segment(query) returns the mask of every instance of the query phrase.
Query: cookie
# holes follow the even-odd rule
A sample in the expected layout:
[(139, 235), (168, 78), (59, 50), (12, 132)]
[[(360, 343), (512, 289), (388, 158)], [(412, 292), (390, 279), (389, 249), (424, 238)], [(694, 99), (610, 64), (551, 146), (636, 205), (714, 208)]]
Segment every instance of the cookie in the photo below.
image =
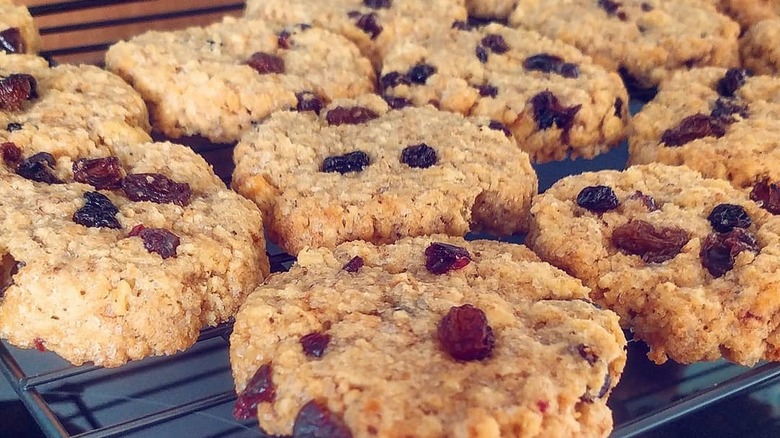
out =
[(420, 43), (397, 44), (384, 60), (380, 88), (383, 95), (404, 99), (416, 105), (432, 104), (444, 110), (470, 115), (487, 117), (506, 126), (512, 134), (518, 146), (530, 155), (533, 161), (542, 162), (580, 156), (591, 158), (618, 144), (625, 136), (628, 119), (626, 90), (617, 74), (605, 70), (572, 46), (546, 38), (532, 31), (514, 29), (494, 23), (480, 28), (466, 22), (455, 22), (450, 30)]
[(629, 164), (640, 164), (658, 162), (674, 165), (684, 164), (708, 177), (728, 179), (737, 187), (748, 187), (758, 179), (768, 177), (775, 181), (780, 180), (780, 171), (775, 164), (780, 157), (780, 78), (765, 76), (749, 76), (747, 72), (737, 69), (705, 68), (678, 73), (661, 87), (658, 96), (634, 116), (632, 132), (629, 139)]
[(780, 74), (780, 17), (759, 22), (751, 27), (743, 36), (740, 40), (740, 51), (743, 67), (757, 74), (776, 75)]
[(76, 366), (88, 361), (108, 368), (151, 355), (170, 355), (194, 344), (201, 328), (226, 321), (269, 271), (260, 213), (253, 204), (226, 188), (202, 158), (185, 147), (168, 143), (109, 146), (84, 154), (81, 150), (38, 152), (39, 148), (5, 141), (0, 147), (0, 337), (19, 347), (53, 351)]
[(605, 399), (617, 383), (625, 363), (625, 339), (614, 313), (593, 306), (580, 282), (543, 262), (522, 245), (436, 236), (404, 239), (396, 244), (378, 247), (362, 242), (345, 243), (333, 249), (304, 249), (290, 272), (271, 276), (265, 284), (252, 293), (238, 314), (230, 341), (230, 360), (239, 396), (233, 413), (238, 417), (257, 417), (260, 427), (277, 436), (308, 430), (312, 436), (404, 436), (427, 437), (482, 436), (607, 436), (613, 424)]
[(315, 2), (307, 0), (247, 0), (246, 16), (265, 19), (286, 24), (295, 23), (305, 23), (324, 28), (344, 36), (357, 45), (365, 56), (369, 58), (377, 70), (381, 67), (381, 60), (385, 52), (396, 42), (425, 37), (446, 30), (453, 20), (465, 20), (467, 16), (464, 0), (435, 0), (422, 2), (417, 0), (334, 0)]
[(733, 18), (737, 22), (745, 29), (748, 29), (758, 22), (780, 16), (780, 1), (776, 0), (711, 0), (719, 10)]
[(716, 11), (713, 5), (697, 0), (626, 0), (619, 2), (608, 0), (559, 0), (544, 2), (538, 1), (519, 2), (509, 20), (512, 25), (531, 28), (549, 37), (559, 39), (577, 47), (607, 69), (619, 70), (640, 88), (652, 87), (660, 83), (674, 70), (703, 66), (735, 67), (739, 63), (737, 41), (740, 29), (738, 24)]
[(38, 52), (41, 45), (41, 38), (34, 21), (27, 8), (23, 6), (15, 6), (12, 1), (4, 0), (0, 0), (0, 53), (23, 54), (34, 54)]
[(235, 168), (232, 186), (240, 193), (256, 202), (265, 215), (266, 230), (270, 239), (294, 255), (307, 246), (333, 247), (345, 241), (362, 240), (378, 243), (390, 243), (402, 237), (441, 233), (462, 236), (470, 230), (479, 230), (501, 235), (518, 233), (526, 229), (531, 196), (537, 191), (537, 179), (526, 154), (517, 149), (502, 131), (470, 122), (458, 114), (441, 112), (429, 107), (392, 110), (378, 95), (367, 95), (355, 100), (338, 100), (317, 113), (312, 111), (276, 113), (249, 132), (236, 147), (234, 154)]
[(327, 31), (305, 25), (283, 27), (256, 20), (248, 21), (227, 17), (221, 22), (205, 27), (194, 27), (183, 30), (165, 32), (151, 31), (112, 46), (106, 54), (106, 67), (132, 84), (149, 104), (154, 128), (169, 138), (199, 135), (217, 143), (235, 142), (250, 126), (277, 110), (295, 108), (301, 93), (312, 92), (326, 100), (356, 96), (374, 90), (375, 77), (371, 65), (348, 40)]
[(602, 171), (563, 178), (535, 200), (532, 209), (532, 224), (526, 243), (544, 260), (583, 280), (592, 290), (591, 297), (598, 303), (618, 313), (623, 326), (631, 329), (635, 338), (644, 340), (650, 347), (649, 358), (659, 364), (671, 359), (680, 363), (715, 360), (721, 357), (743, 365), (752, 365), (761, 360), (780, 360), (780, 333), (777, 314), (780, 309), (780, 297), (776, 292), (780, 236), (780, 217), (773, 215), (780, 212), (780, 188), (765, 182), (750, 194), (732, 187), (727, 181), (703, 178), (698, 172), (682, 167), (652, 164), (631, 167), (624, 171)]

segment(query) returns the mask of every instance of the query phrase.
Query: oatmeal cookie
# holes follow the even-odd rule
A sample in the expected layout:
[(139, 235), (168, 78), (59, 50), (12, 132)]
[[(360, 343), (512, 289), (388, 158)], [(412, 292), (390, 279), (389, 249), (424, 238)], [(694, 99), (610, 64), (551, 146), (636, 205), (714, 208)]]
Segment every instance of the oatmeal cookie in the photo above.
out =
[(0, 0), (0, 53), (25, 54), (34, 54), (39, 51), (41, 43), (41, 39), (37, 28), (31, 15), (26, 7), (14, 5), (10, 0)]
[(435, 236), (404, 239), (395, 244), (377, 247), (363, 242), (344, 243), (332, 250), (310, 248), (301, 252), (290, 272), (274, 275), (251, 295), (238, 314), (230, 342), (230, 360), (239, 395), (234, 412), (237, 417), (258, 417), (259, 426), (276, 435), (307, 431), (317, 436), (391, 437), (606, 436), (613, 425), (606, 399), (621, 375), (625, 362), (625, 339), (614, 313), (596, 307), (586, 299), (589, 290), (578, 281), (545, 263), (522, 245)]
[(757, 74), (776, 75), (780, 75), (780, 17), (759, 22), (750, 28), (743, 36), (740, 40), (740, 51), (743, 67)]

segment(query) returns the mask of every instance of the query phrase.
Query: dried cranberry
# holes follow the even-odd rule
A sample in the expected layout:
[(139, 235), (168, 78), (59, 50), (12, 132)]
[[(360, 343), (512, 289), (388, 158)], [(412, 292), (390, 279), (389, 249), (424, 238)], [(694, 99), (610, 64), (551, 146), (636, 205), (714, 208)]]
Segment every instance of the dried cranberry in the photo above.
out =
[(357, 272), (364, 266), (364, 262), (363, 258), (359, 256), (355, 256), (346, 263), (342, 268), (345, 271), (353, 273)]
[(564, 131), (564, 138), (573, 125), (575, 116), (580, 110), (582, 106), (581, 104), (570, 107), (564, 107), (553, 93), (549, 91), (543, 91), (532, 97), (530, 102), (532, 106), (534, 118), (539, 129), (546, 130), (554, 125)]
[(636, 191), (635, 193), (631, 195), (628, 199), (632, 200), (636, 199), (641, 201), (647, 209), (650, 212), (658, 210), (658, 207), (655, 200), (651, 195), (647, 195), (640, 191)]
[(703, 266), (715, 277), (720, 277), (733, 268), (736, 256), (741, 252), (746, 250), (758, 253), (760, 249), (755, 238), (750, 232), (743, 228), (735, 228), (727, 233), (711, 233), (705, 239), (702, 245), (700, 253), (700, 258)]
[(579, 206), (596, 213), (603, 213), (607, 211), (612, 210), (618, 207), (619, 201), (615, 193), (611, 187), (602, 185), (596, 186), (589, 186), (582, 189), (578, 194), (576, 201)]
[(233, 416), (238, 419), (245, 419), (252, 418), (257, 416), (257, 405), (262, 402), (273, 402), (275, 398), (275, 387), (272, 380), (272, 364), (269, 362), (259, 367), (242, 392), (239, 394), (234, 406)]
[(300, 112), (311, 111), (319, 115), (321, 110), (326, 105), (323, 99), (314, 93), (309, 91), (303, 91), (305, 92), (296, 93), (296, 97), (297, 101), (296, 110)]
[(736, 68), (729, 68), (723, 78), (718, 81), (717, 86), (717, 90), (720, 95), (726, 97), (734, 97), (736, 92), (746, 81), (750, 75), (747, 70)]
[(749, 197), (761, 207), (774, 215), (780, 214), (780, 187), (775, 183), (770, 183), (769, 177), (765, 177), (761, 180), (757, 181), (752, 190)]
[(23, 129), (23, 125), (21, 123), (11, 122), (12, 123), (8, 123), (6, 127), (6, 131), (11, 132), (17, 131)]
[(0, 110), (9, 111), (17, 111), (21, 109), (23, 102), (37, 98), (37, 82), (34, 77), (28, 74), (12, 74), (0, 80)]
[(123, 176), (123, 170), (117, 157), (112, 156), (110, 157), (91, 159), (80, 159), (74, 162), (73, 167), (74, 180), (81, 183), (89, 184), (98, 189), (115, 189), (121, 187), (121, 180)]
[(503, 132), (509, 138), (512, 134), (508, 127), (502, 123), (498, 121), (494, 120), (491, 120), (488, 125), (488, 129), (489, 128), (493, 130), (497, 130)]
[(22, 160), (22, 152), (20, 148), (11, 142), (5, 142), (0, 145), (0, 155), (2, 156), (4, 163), (5, 163), (15, 169)]
[(55, 160), (53, 156), (46, 152), (40, 152), (23, 160), (18, 166), (16, 170), (17, 174), (27, 179), (38, 182), (42, 182), (48, 184), (63, 184), (63, 181), (53, 174), (53, 168), (55, 164)]
[(427, 168), (436, 164), (438, 159), (436, 151), (425, 143), (420, 143), (422, 144), (412, 145), (407, 147), (402, 150), (401, 162), (413, 168)]
[(452, 307), (438, 325), (438, 338), (445, 351), (456, 360), (469, 361), (484, 359), (490, 355), (495, 345), (494, 334), (483, 311), (469, 304), (465, 304), (459, 307)]
[(350, 172), (358, 172), (364, 170), (364, 168), (370, 164), (369, 156), (364, 151), (354, 151), (343, 155), (328, 157), (324, 159), (322, 167), (322, 172), (337, 172), (343, 174)]
[(719, 120), (703, 114), (697, 113), (682, 120), (676, 127), (666, 130), (662, 135), (661, 142), (670, 147), (680, 146), (697, 139), (713, 136), (718, 138), (725, 135), (725, 128)]
[(535, 71), (541, 71), (545, 73), (555, 73), (568, 78), (577, 78), (580, 72), (579, 68), (576, 64), (564, 62), (563, 58), (546, 53), (540, 53), (526, 58), (523, 65), (525, 69)]
[(498, 93), (498, 88), (495, 86), (489, 84), (485, 84), (483, 85), (475, 86), (479, 92), (480, 96), (485, 97), (496, 97)]
[(281, 73), (285, 73), (285, 64), (283, 59), (277, 55), (261, 52), (255, 52), (245, 63), (261, 74)]
[(356, 26), (362, 30), (371, 37), (372, 40), (377, 38), (383, 30), (383, 28), (378, 20), (378, 15), (374, 12), (361, 15), (356, 22)]
[(72, 218), (74, 222), (87, 227), (103, 228), (120, 229), (121, 225), (115, 216), (119, 211), (109, 198), (98, 192), (85, 192), (83, 196), (86, 202), (80, 209), (75, 212)]
[(651, 223), (641, 220), (633, 220), (616, 228), (613, 232), (611, 241), (614, 246), (630, 254), (640, 256), (646, 263), (662, 263), (675, 257), (689, 241), (689, 235), (685, 230), (675, 227), (656, 227)]
[(383, 98), (390, 108), (395, 109), (401, 109), (412, 105), (411, 101), (407, 99), (399, 97), (387, 96), (382, 96)]
[(619, 97), (615, 99), (614, 106), (614, 115), (617, 117), (622, 118), (623, 114), (623, 112), (624, 102), (622, 98)]
[(329, 125), (356, 124), (361, 124), (380, 117), (377, 113), (368, 108), (359, 106), (346, 107), (338, 106), (329, 111), (326, 116), (326, 120)]
[(290, 31), (285, 29), (280, 32), (277, 37), (277, 44), (279, 48), (284, 49), (290, 49), (291, 47), (290, 39), (292, 35)]
[(304, 351), (307, 356), (319, 358), (323, 356), (324, 352), (328, 345), (331, 339), (330, 335), (319, 332), (313, 332), (301, 337), (300, 342)]
[(397, 71), (391, 71), (380, 78), (379, 82), (380, 90), (383, 92), (389, 88), (393, 88), (402, 84), (409, 84), (410, 82), (407, 76)]
[(148, 252), (153, 252), (158, 254), (164, 259), (176, 256), (176, 250), (180, 243), (180, 238), (176, 235), (168, 230), (163, 228), (147, 228), (142, 225), (135, 225), (128, 235), (130, 237), (139, 237), (143, 240), (144, 246)]
[(33, 344), (36, 350), (40, 352), (46, 352), (47, 350), (45, 346), (44, 342), (41, 338), (37, 338), (37, 337), (33, 340)]
[(480, 44), (478, 44), (475, 49), (475, 52), (476, 56), (481, 63), (487, 63), (489, 55), (489, 53), (485, 47)]
[(189, 203), (192, 193), (189, 184), (176, 182), (163, 175), (155, 173), (144, 173), (140, 174), (131, 174), (122, 179), (122, 188), (128, 198), (134, 202), (148, 201), (160, 204), (170, 203), (181, 206), (185, 206)]
[(710, 115), (710, 117), (716, 119), (721, 124), (729, 124), (737, 122), (734, 115), (738, 115), (743, 119), (748, 118), (749, 114), (747, 105), (734, 99), (718, 98)]
[(497, 34), (488, 34), (480, 41), (481, 45), (482, 45), (494, 53), (498, 54), (502, 54), (509, 51), (509, 47), (504, 39), (501, 35)]
[(747, 228), (753, 223), (749, 215), (742, 206), (733, 204), (720, 204), (715, 206), (709, 215), (708, 220), (714, 230), (723, 233), (728, 232), (735, 228)]
[(25, 49), (23, 40), (19, 28), (11, 27), (0, 32), (0, 51), (8, 53), (24, 53)]
[(294, 420), (293, 429), (293, 438), (352, 438), (352, 433), (341, 418), (332, 412), (322, 403), (313, 400), (304, 404)]
[(412, 83), (421, 84), (425, 84), (428, 78), (432, 75), (437, 71), (435, 67), (431, 65), (423, 63), (420, 63), (410, 68), (407, 73), (407, 77)]
[(429, 245), (425, 250), (426, 262), (426, 267), (429, 272), (439, 275), (454, 270), (458, 270), (463, 268), (471, 262), (471, 257), (468, 251), (464, 248), (445, 243), (435, 242)]
[(363, 0), (364, 5), (367, 7), (375, 9), (388, 9), (390, 8), (392, 4), (391, 0)]
[(587, 345), (583, 344), (579, 344), (576, 348), (578, 353), (589, 365), (593, 366), (599, 359), (598, 355), (596, 353), (593, 348)]

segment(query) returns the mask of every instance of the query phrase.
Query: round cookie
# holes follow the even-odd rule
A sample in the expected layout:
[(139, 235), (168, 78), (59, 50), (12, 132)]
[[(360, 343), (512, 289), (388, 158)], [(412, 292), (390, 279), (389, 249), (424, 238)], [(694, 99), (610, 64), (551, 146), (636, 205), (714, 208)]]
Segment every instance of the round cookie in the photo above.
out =
[(151, 31), (112, 46), (106, 54), (106, 67), (132, 84), (149, 104), (154, 128), (169, 137), (201, 136), (217, 143), (235, 142), (244, 131), (276, 110), (295, 108), (298, 102), (296, 95), (310, 91), (327, 100), (358, 95), (374, 90), (375, 75), (370, 64), (348, 40), (327, 31), (305, 25), (284, 27), (257, 20), (243, 20), (227, 17), (221, 22), (205, 27), (192, 27), (184, 30), (164, 32)]
[(74, 150), (62, 155), (37, 152), (37, 148), (7, 142), (0, 146), (0, 337), (19, 347), (51, 350), (76, 365), (89, 361), (109, 368), (150, 355), (171, 355), (194, 344), (201, 328), (226, 321), (269, 272), (260, 215), (253, 204), (226, 188), (200, 156), (183, 146), (167, 143), (107, 146), (87, 154)]
[(671, 71), (699, 66), (735, 67), (739, 63), (737, 41), (740, 29), (737, 24), (715, 10), (713, 5), (697, 0), (624, 0), (619, 2), (608, 0), (563, 0), (547, 1), (534, 0), (519, 2), (509, 20), (512, 25), (526, 27), (573, 45), (592, 57), (599, 64), (610, 70), (619, 70), (639, 88), (653, 87), (668, 77)]
[(0, 53), (25, 54), (34, 54), (39, 51), (41, 44), (41, 38), (34, 21), (27, 8), (23, 6), (16, 6), (9, 0), (0, 0)]
[(626, 134), (628, 96), (620, 78), (616, 73), (606, 71), (574, 47), (544, 37), (532, 31), (514, 29), (494, 23), (479, 28), (465, 22), (455, 22), (450, 30), (422, 42), (396, 45), (384, 60), (380, 88), (384, 95), (407, 100), (416, 105), (432, 104), (440, 109), (489, 118), (503, 124), (511, 131), (518, 146), (530, 155), (533, 161), (542, 162), (580, 156), (591, 158), (619, 144)]
[[(751, 200), (746, 192), (733, 188), (727, 181), (702, 178), (700, 174), (687, 168), (652, 164), (631, 167), (624, 171), (603, 171), (564, 178), (535, 200), (532, 209), (532, 225), (526, 243), (544, 260), (583, 280), (592, 290), (591, 298), (621, 315), (621, 324), (650, 346), (649, 358), (659, 364), (671, 359), (681, 363), (714, 360), (722, 357), (742, 365), (752, 365), (761, 360), (780, 360), (779, 296), (776, 292), (780, 236), (780, 219)], [(774, 213), (780, 213), (780, 192), (776, 185), (766, 184), (751, 196)]]
[(744, 68), (757, 74), (776, 75), (780, 74), (780, 18), (775, 18), (761, 21), (750, 27), (740, 40), (740, 52)]
[(660, 87), (658, 95), (634, 116), (629, 141), (629, 164), (642, 164), (656, 161), (672, 165), (685, 164), (708, 177), (728, 179), (737, 187), (747, 187), (764, 177), (780, 182), (780, 169), (775, 165), (780, 159), (780, 78), (767, 76), (750, 76), (742, 69), (703, 68), (679, 73)]
[[(607, 436), (613, 425), (606, 398), (617, 383), (625, 363), (625, 339), (614, 313), (594, 307), (586, 298), (588, 291), (580, 282), (545, 263), (522, 245), (435, 236), (403, 239), (396, 244), (378, 247), (362, 242), (345, 243), (332, 250), (310, 248), (301, 252), (290, 272), (272, 276), (251, 295), (238, 314), (230, 342), (230, 360), (239, 397), (233, 414), (239, 417), (258, 417), (259, 426), (271, 434), (287, 435), (309, 429), (311, 436), (409, 436), (422, 437), (483, 436)], [(337, 429), (340, 434), (326, 434), (327, 426)], [(313, 425), (317, 413), (325, 420)], [(441, 249), (459, 254), (449, 258)]]
[(277, 112), (246, 134), (235, 148), (233, 187), (240, 193), (256, 202), (265, 215), (266, 230), (270, 239), (294, 255), (307, 246), (333, 247), (343, 241), (362, 240), (388, 244), (402, 237), (442, 233), (461, 236), (474, 229), (506, 236), (526, 230), (531, 197), (537, 192), (537, 179), (526, 154), (515, 147), (503, 131), (473, 123), (457, 114), (436, 111), (433, 107), (392, 109), (377, 95), (367, 95), (355, 100), (339, 100), (318, 112)]

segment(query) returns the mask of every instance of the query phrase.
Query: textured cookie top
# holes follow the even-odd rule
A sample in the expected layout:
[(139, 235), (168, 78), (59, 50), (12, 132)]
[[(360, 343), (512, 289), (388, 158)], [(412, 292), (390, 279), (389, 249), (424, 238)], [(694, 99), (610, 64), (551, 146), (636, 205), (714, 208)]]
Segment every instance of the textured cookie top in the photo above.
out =
[(616, 70), (621, 67), (642, 86), (652, 86), (659, 83), (668, 76), (670, 71), (697, 66), (715, 66), (730, 67), (738, 65), (737, 39), (739, 32), (739, 25), (717, 12), (712, 5), (696, 0), (626, 0), (619, 2), (604, 0), (562, 0), (548, 1), (532, 0), (519, 2), (509, 21), (514, 25), (531, 28), (547, 36), (560, 39), (576, 46), (606, 68)]
[(41, 46), (40, 36), (34, 21), (27, 8), (23, 6), (16, 6), (10, 1), (0, 1), (0, 52), (20, 54), (24, 53), (33, 54), (37, 53)]
[(629, 139), (630, 164), (639, 164), (657, 161), (673, 165), (685, 164), (709, 177), (728, 179), (738, 187), (748, 187), (758, 179), (768, 176), (773, 181), (780, 181), (780, 170), (776, 165), (780, 160), (780, 78), (765, 76), (748, 76), (745, 71), (736, 69), (706, 68), (680, 72), (660, 87), (658, 95), (633, 118), (633, 131)]
[(537, 180), (527, 155), (515, 147), (502, 131), (473, 123), (454, 113), (437, 112), (433, 107), (392, 109), (377, 95), (367, 95), (357, 100), (338, 100), (319, 112), (278, 112), (249, 132), (236, 147), (233, 185), (236, 190), (256, 202), (265, 213), (267, 230), (271, 238), (294, 255), (306, 245), (332, 247), (342, 242), (357, 239), (387, 243), (402, 237), (439, 233), (462, 236), (472, 228), (504, 235), (525, 231), (531, 198), (537, 189)]
[(254, 205), (227, 189), (202, 158), (183, 146), (167, 143), (112, 146), (87, 154), (72, 149), (69, 155), (56, 156), (12, 143), (0, 144), (0, 266), (0, 336), (21, 347), (47, 348), (75, 364), (91, 361), (104, 366), (114, 366), (150, 355), (172, 354), (193, 344), (201, 327), (216, 324), (229, 318), (269, 271), (260, 215)]
[(750, 27), (740, 40), (740, 52), (744, 68), (757, 74), (776, 75), (780, 74), (780, 18), (775, 18), (761, 21)]
[(758, 22), (766, 19), (777, 18), (780, 14), (780, 1), (776, 0), (708, 0), (714, 3), (719, 10), (728, 15), (740, 24), (743, 28), (748, 29)]
[(222, 22), (208, 26), (168, 32), (149, 32), (112, 46), (106, 54), (106, 65), (133, 85), (150, 104), (154, 128), (169, 136), (201, 135), (215, 142), (233, 142), (254, 122), (261, 120), (276, 110), (294, 108), (297, 104), (296, 94), (308, 91), (327, 99), (350, 97), (373, 91), (375, 77), (370, 63), (360, 55), (358, 49), (343, 37), (308, 25), (284, 27), (257, 20), (238, 20), (227, 16)]
[(512, 12), (519, 0), (466, 0), (466, 5), (470, 16), (485, 19), (489, 19), (506, 20)]
[(632, 167), (623, 172), (603, 171), (564, 178), (533, 202), (531, 231), (526, 241), (543, 259), (581, 279), (593, 290), (592, 298), (621, 315), (621, 323), (651, 347), (650, 358), (659, 363), (669, 358), (682, 363), (716, 359), (722, 356), (734, 362), (750, 365), (762, 359), (780, 360), (780, 333), (777, 329), (780, 298), (776, 292), (780, 236), (780, 218), (768, 212), (780, 213), (780, 189), (770, 183), (752, 194), (766, 209), (751, 201), (748, 194), (732, 187), (726, 181), (702, 178), (699, 174), (686, 168), (652, 164)]
[[(396, 244), (378, 247), (358, 241), (341, 245), (334, 250), (306, 249), (289, 272), (273, 276), (250, 296), (238, 314), (231, 340), (231, 363), (239, 397), (236, 414), (253, 417), (256, 403), (259, 426), (274, 434), (286, 434), (304, 425), (311, 411), (330, 412), (330, 417), (351, 431), (351, 436), (418, 437), (471, 436), (606, 436), (613, 422), (605, 401), (610, 389), (615, 386), (625, 364), (625, 340), (613, 313), (596, 308), (585, 299), (588, 291), (581, 283), (542, 261), (521, 245), (434, 236), (402, 240)], [(262, 401), (247, 394), (257, 388), (257, 379), (247, 388), (248, 382), (261, 367), (276, 396)], [(453, 244), (461, 254), (454, 265), (440, 261), (455, 261), (435, 250)]]

